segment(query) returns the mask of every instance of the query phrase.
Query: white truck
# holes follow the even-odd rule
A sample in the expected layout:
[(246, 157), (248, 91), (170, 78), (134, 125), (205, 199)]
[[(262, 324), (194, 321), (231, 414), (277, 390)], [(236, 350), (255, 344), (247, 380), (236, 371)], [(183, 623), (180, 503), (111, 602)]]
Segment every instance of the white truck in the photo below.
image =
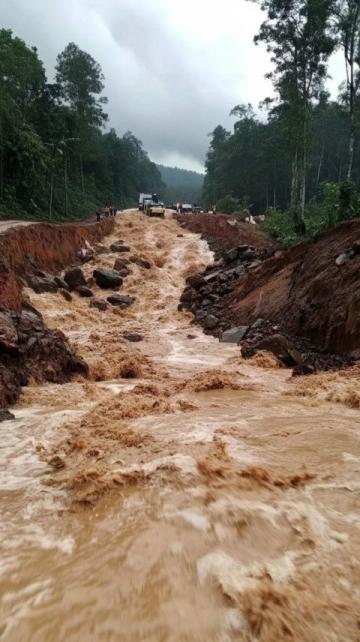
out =
[(140, 193), (139, 197), (138, 206), (138, 207), (140, 211), (144, 211), (146, 203), (147, 200), (148, 202), (152, 201), (152, 194)]

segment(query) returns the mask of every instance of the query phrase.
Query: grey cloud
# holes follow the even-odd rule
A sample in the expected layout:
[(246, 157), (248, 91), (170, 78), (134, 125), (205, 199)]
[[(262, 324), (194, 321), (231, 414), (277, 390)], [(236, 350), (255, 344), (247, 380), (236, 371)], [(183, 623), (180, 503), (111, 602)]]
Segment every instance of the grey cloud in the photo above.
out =
[(144, 0), (32, 0), (1, 0), (0, 15), (2, 26), (9, 28), (31, 45), (37, 45), (50, 76), (54, 67), (57, 53), (71, 40), (90, 53), (102, 66), (106, 79), (106, 94), (109, 99), (108, 111), (111, 125), (121, 133), (130, 130), (142, 140), (151, 157), (156, 161), (173, 162), (192, 168), (199, 168), (203, 164), (208, 144), (208, 134), (219, 122), (231, 128), (230, 109), (239, 102), (257, 102), (271, 91), (271, 85), (263, 78), (269, 64), (267, 55), (264, 50), (253, 45), (252, 39), (262, 18), (258, 7), (243, 0), (224, 0), (220, 3), (208, 0)]

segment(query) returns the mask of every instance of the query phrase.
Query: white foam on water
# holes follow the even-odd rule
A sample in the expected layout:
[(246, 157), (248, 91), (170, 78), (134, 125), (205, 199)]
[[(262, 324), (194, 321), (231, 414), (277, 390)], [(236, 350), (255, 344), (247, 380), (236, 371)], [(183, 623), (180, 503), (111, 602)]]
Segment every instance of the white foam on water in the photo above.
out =
[(184, 509), (186, 510), (179, 510), (174, 513), (174, 516), (182, 518), (187, 524), (189, 524), (199, 531), (205, 532), (209, 530), (211, 525), (207, 517), (199, 512), (194, 511)]
[(247, 591), (256, 589), (263, 578), (265, 573), (269, 575), (274, 583), (281, 584), (291, 578), (295, 572), (294, 560), (297, 555), (293, 552), (288, 552), (281, 557), (276, 559), (261, 562), (257, 562), (247, 566), (240, 563), (236, 560), (220, 550), (208, 554), (197, 561), (197, 573), (200, 584), (203, 585), (210, 579), (215, 579), (220, 586), (224, 594), (230, 597), (234, 597), (238, 594)]

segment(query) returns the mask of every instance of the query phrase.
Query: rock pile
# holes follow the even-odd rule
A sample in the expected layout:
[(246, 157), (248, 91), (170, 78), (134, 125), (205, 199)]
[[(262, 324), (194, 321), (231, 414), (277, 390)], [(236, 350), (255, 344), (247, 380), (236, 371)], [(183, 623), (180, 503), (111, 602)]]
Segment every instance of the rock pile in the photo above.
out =
[(37, 382), (47, 381), (57, 383), (68, 381), (75, 372), (88, 376), (88, 366), (75, 352), (62, 332), (48, 329), (44, 324), (41, 314), (25, 300), (22, 311), (19, 315), (4, 308), (0, 308), (0, 408), (14, 403), (20, 394), (21, 386), (26, 385), (30, 377)]
[(221, 319), (220, 312), (223, 306), (223, 300), (232, 292), (240, 277), (256, 267), (261, 263), (261, 254), (254, 246), (246, 245), (240, 245), (224, 252), (219, 260), (212, 266), (206, 269), (204, 273), (192, 275), (186, 281), (187, 286), (180, 299), (180, 309), (189, 309), (194, 313), (196, 322), (200, 322), (209, 333), (220, 336), (222, 330), (229, 329), (229, 324)]

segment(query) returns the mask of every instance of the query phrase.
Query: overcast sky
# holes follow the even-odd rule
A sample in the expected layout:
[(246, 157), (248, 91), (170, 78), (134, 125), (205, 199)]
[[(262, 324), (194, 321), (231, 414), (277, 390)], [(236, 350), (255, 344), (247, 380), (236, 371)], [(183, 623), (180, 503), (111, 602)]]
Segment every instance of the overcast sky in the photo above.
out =
[[(234, 104), (251, 102), (255, 105), (266, 96), (271, 94), (271, 85), (263, 76), (269, 69), (269, 58), (264, 46), (255, 46), (252, 40), (264, 16), (255, 4), (241, 0), (0, 0), (0, 27), (10, 28), (30, 45), (36, 45), (51, 79), (57, 55), (71, 40), (90, 53), (101, 65), (106, 78), (106, 89), (104, 93), (109, 99), (108, 111), (111, 125), (121, 134), (129, 129), (140, 139), (154, 161), (169, 165), (202, 170), (209, 139), (208, 134), (220, 123), (229, 128), (233, 125), (228, 115)], [(330, 65), (333, 79), (329, 84), (335, 95), (337, 86), (343, 78), (342, 60), (338, 54)]]

